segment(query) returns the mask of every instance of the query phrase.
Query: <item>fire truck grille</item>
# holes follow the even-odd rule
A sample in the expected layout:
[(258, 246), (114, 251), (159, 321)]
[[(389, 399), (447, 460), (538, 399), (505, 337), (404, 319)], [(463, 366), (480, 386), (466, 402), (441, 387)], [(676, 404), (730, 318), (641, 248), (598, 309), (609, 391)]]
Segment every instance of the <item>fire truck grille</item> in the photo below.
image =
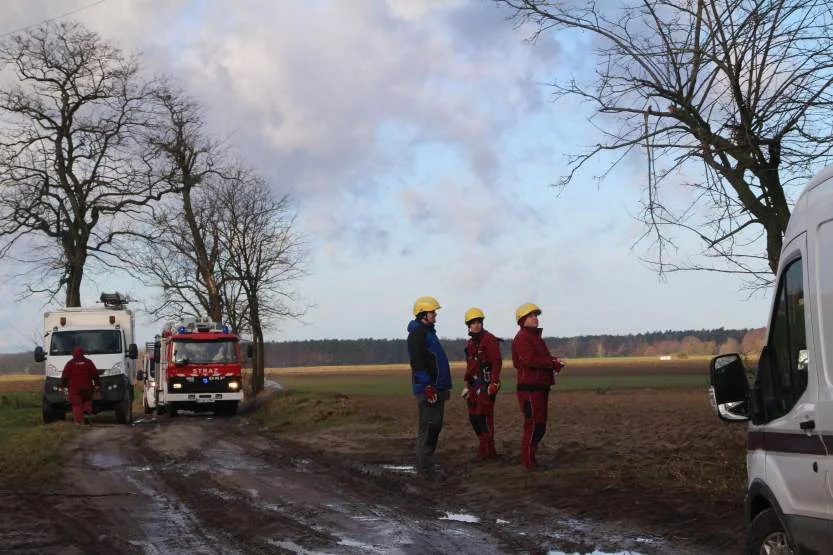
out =
[[(240, 391), (242, 387), (242, 379), (238, 376), (198, 376), (194, 377), (171, 377), (168, 381), (168, 391), (171, 393), (198, 393), (221, 392), (233, 392)], [(237, 384), (236, 388), (233, 384)]]

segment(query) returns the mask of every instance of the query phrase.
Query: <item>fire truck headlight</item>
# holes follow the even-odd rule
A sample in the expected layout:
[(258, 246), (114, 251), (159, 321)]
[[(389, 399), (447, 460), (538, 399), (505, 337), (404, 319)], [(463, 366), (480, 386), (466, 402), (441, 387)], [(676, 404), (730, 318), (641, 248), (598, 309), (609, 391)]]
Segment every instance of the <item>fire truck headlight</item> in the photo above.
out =
[(173, 389), (180, 389), (182, 388), (182, 384), (180, 383), (175, 383), (172, 385)]
[(55, 365), (49, 364), (46, 367), (46, 371), (47, 375), (60, 375), (60, 373)]
[(232, 381), (228, 383), (228, 386), (229, 390), (235, 391), (239, 389), (240, 385), (239, 382), (233, 381)]

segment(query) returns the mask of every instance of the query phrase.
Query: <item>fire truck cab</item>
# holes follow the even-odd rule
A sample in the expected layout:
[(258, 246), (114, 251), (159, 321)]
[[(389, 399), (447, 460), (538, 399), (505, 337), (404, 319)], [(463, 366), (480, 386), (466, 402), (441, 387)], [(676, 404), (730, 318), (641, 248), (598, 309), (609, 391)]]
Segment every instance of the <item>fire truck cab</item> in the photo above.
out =
[(137, 377), (145, 382), (145, 390), (143, 404), (147, 413), (168, 414), (175, 417), (180, 409), (198, 412), (209, 411), (224, 415), (236, 415), (238, 403), (244, 399), (239, 338), (227, 324), (221, 324), (203, 319), (167, 324), (146, 353), (146, 365)]

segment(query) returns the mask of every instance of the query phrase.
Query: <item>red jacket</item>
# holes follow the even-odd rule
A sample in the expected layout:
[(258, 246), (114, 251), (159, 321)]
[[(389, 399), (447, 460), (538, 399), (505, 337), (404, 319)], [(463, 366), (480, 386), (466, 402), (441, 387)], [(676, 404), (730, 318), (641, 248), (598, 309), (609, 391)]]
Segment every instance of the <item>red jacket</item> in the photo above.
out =
[(502, 360), (498, 340), (494, 335), (484, 329), (480, 334), (473, 336), (469, 339), (465, 348), (467, 367), (464, 380), (469, 386), (474, 387), (491, 383), (500, 382), (500, 377), (502, 365)]
[(65, 364), (62, 374), (62, 386), (68, 387), (70, 395), (85, 389), (92, 389), (95, 384), (99, 382), (98, 370), (92, 361), (82, 355), (77, 355), (73, 352), (73, 358)]
[(515, 337), (512, 344), (512, 356), (513, 364), (517, 371), (518, 391), (541, 390), (549, 390), (554, 383), (555, 364), (552, 356), (542, 337), (542, 328), (521, 327)]

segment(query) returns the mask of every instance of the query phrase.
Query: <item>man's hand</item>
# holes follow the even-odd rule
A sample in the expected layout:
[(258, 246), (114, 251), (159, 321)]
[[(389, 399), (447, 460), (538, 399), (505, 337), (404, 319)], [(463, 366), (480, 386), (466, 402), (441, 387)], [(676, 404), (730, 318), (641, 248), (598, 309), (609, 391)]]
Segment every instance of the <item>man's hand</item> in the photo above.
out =
[(463, 386), (460, 397), (461, 396), (464, 399), (468, 399), (469, 394), (469, 390), (467, 386)]
[(494, 397), (498, 392), (500, 388), (500, 383), (498, 382), (491, 382), (488, 386), (487, 391), (488, 395), (492, 397)]
[(433, 404), (437, 402), (438, 398), (438, 394), (437, 390), (434, 386), (429, 384), (425, 387), (424, 391), (424, 395), (425, 399), (428, 404)]
[(553, 364), (553, 368), (556, 374), (560, 373), (560, 372), (566, 364), (566, 363), (557, 357), (552, 357)]

